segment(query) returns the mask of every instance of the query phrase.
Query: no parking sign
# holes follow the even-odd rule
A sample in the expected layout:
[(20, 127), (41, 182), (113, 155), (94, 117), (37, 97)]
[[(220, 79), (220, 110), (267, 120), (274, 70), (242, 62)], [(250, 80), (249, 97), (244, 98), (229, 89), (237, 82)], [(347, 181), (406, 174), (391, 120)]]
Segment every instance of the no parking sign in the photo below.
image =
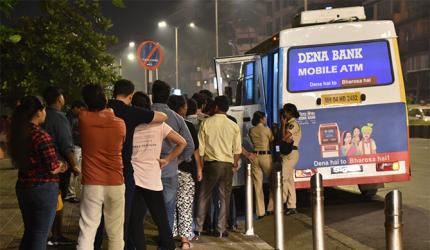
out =
[(163, 58), (163, 52), (161, 47), (159, 43), (158, 42), (150, 41), (143, 41), (139, 46), (137, 52), (138, 63), (144, 68), (148, 70), (153, 70), (158, 69), (162, 62)]

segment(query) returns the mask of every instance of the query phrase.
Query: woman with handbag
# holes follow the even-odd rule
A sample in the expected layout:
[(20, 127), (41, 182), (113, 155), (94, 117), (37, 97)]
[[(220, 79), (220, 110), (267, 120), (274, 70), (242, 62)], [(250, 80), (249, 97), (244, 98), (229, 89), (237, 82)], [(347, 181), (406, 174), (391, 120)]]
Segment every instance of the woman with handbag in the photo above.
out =
[(285, 212), (286, 215), (295, 214), (297, 213), (296, 206), (296, 193), (294, 179), (294, 169), (299, 159), (299, 153), (298, 148), (301, 138), (301, 128), (296, 119), (300, 116), (295, 105), (290, 103), (286, 103), (283, 107), (281, 114), (281, 143), (280, 147), (282, 162), (283, 188), (283, 201), (287, 203), (287, 208)]

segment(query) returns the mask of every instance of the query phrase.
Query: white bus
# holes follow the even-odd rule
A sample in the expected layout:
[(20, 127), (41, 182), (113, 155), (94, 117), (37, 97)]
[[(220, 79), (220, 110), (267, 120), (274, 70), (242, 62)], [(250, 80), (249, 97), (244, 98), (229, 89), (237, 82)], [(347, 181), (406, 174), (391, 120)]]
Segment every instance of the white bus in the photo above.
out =
[[(325, 186), (334, 186), (358, 184), (363, 194), (375, 194), (380, 184), (399, 181), (406, 181), (410, 179), (409, 145), (405, 90), (400, 61), (396, 32), (392, 21), (365, 21), (364, 9), (360, 7), (301, 12), (303, 26), (284, 30), (252, 49), (248, 55), (215, 59), (217, 77), (218, 93), (231, 96), (232, 101), (231, 114), (241, 121), (246, 145), (246, 135), (250, 125), (250, 118), (255, 110), (265, 111), (268, 117), (268, 123), (271, 127), (279, 123), (279, 111), (285, 103), (295, 103), (300, 113), (299, 123), (302, 129), (302, 139), (299, 147), (300, 159), (295, 170), (296, 188), (308, 188), (310, 176), (317, 172), (322, 173)], [(236, 179), (237, 184), (241, 184), (242, 176), (238, 175)]]

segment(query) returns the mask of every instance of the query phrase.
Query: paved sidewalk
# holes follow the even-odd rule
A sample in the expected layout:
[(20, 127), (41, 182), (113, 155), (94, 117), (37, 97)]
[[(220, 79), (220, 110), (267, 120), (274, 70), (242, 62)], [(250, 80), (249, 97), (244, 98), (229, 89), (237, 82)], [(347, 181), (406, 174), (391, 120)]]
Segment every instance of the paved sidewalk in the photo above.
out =
[[(309, 250), (313, 249), (312, 234), (312, 219), (304, 214), (300, 213), (298, 214), (284, 217), (285, 240), (284, 245), (285, 249), (302, 250)], [(325, 235), (326, 249), (361, 249), (359, 250), (373, 249), (341, 233), (326, 226), (325, 229)], [(274, 216), (267, 216), (262, 219), (254, 222), (255, 233), (261, 238), (271, 245), (275, 247), (274, 230)]]
[[(18, 249), (20, 239), (23, 233), (23, 225), (15, 194), (14, 188), (17, 177), (17, 170), (12, 168), (9, 160), (0, 160), (0, 249)], [(192, 249), (200, 250), (209, 249), (229, 249), (233, 250), (238, 249), (246, 249), (250, 250), (259, 249), (274, 249), (258, 237), (247, 237), (238, 232), (232, 232), (228, 238), (221, 239), (208, 236), (202, 236), (198, 242), (192, 242)], [(63, 232), (65, 236), (73, 239), (77, 238), (79, 231), (78, 227), (79, 213), (79, 204), (66, 203), (64, 213), (64, 228)], [(145, 235), (147, 239), (148, 250), (156, 249), (156, 245), (153, 239), (158, 234), (155, 226), (147, 216), (145, 231)], [(57, 249), (75, 249), (75, 246), (69, 247), (58, 247)], [(177, 245), (181, 243), (178, 240)], [(47, 248), (50, 249), (55, 249), (57, 248)]]
[[(14, 186), (17, 178), (17, 171), (11, 167), (10, 161), (6, 160), (0, 160), (0, 249), (17, 249), (23, 232), (23, 225), (15, 194)], [(274, 249), (274, 227), (273, 216), (268, 216), (260, 220), (254, 221), (254, 227), (256, 236), (245, 236), (242, 234), (244, 225), (240, 223), (238, 232), (231, 232), (228, 238), (217, 238), (209, 236), (202, 236), (200, 240), (196, 242), (192, 242), (192, 249), (199, 250), (213, 249), (214, 250), (229, 249), (233, 250), (238, 249), (244, 249), (248, 250), (259, 249)], [(312, 234), (311, 219), (307, 216), (303, 214), (291, 215), (285, 218), (285, 245), (286, 249), (312, 249)], [(326, 243), (327, 249), (370, 249), (370, 248), (332, 229), (326, 227)], [(73, 204), (65, 202), (65, 223), (63, 231), (66, 237), (76, 239), (78, 234), (79, 204)], [(149, 250), (156, 249), (156, 244), (153, 240), (157, 234), (156, 228), (152, 221), (147, 219), (145, 229), (148, 247)], [(72, 247), (60, 247), (56, 249), (76, 249), (73, 245)], [(178, 240), (177, 245), (181, 243)]]

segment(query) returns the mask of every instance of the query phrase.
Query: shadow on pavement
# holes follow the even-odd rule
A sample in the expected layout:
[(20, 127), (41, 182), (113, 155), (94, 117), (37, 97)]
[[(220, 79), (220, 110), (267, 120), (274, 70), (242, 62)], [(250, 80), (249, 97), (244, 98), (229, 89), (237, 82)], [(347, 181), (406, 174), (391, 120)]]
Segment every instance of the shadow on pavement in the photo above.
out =
[[(385, 249), (385, 229), (384, 224), (385, 220), (384, 207), (384, 197), (376, 195), (372, 198), (365, 197), (358, 193), (353, 192), (336, 188), (325, 188), (325, 225), (356, 240), (376, 249)], [(430, 216), (429, 212), (423, 209), (408, 206), (403, 203), (403, 237), (404, 249), (430, 249), (430, 242), (429, 238), (430, 232)], [(311, 217), (310, 193), (309, 190), (298, 190), (298, 203), (299, 211)]]

